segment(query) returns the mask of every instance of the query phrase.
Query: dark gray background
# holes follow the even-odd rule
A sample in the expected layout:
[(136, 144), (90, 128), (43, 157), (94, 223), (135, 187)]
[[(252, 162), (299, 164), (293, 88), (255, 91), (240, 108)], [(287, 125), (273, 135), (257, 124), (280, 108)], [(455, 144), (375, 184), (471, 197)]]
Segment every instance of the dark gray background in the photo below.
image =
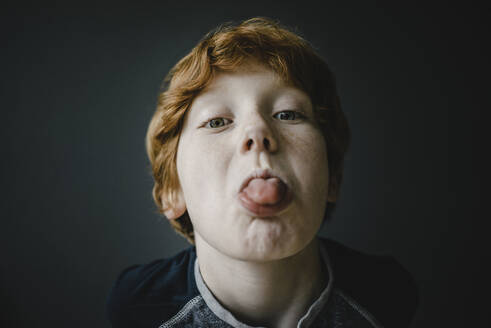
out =
[(489, 214), (485, 205), (483, 176), (486, 166), (478, 156), (488, 153), (486, 141), (489, 83), (487, 8), (452, 6), (447, 3), (408, 2), (404, 5), (378, 1), (272, 2), (231, 1), (191, 3), (180, 1), (146, 4), (116, 3), (99, 7), (50, 3), (4, 7), (1, 12), (2, 116), (1, 143), (2, 165), (0, 282), (1, 316), (4, 327), (108, 327), (104, 312), (105, 297), (118, 273), (126, 266), (172, 255), (188, 245), (157, 214), (151, 196), (152, 181), (144, 149), (144, 137), (162, 78), (172, 65), (190, 50), (207, 31), (225, 21), (266, 15), (296, 28), (325, 56), (337, 77), (342, 103), (353, 131), (353, 145), (347, 157), (342, 196), (334, 219), (321, 233), (367, 253), (391, 253), (413, 274), (420, 286), (421, 302), (413, 327), (470, 327), (488, 322), (488, 296), (484, 284), (490, 244), (487, 232)]

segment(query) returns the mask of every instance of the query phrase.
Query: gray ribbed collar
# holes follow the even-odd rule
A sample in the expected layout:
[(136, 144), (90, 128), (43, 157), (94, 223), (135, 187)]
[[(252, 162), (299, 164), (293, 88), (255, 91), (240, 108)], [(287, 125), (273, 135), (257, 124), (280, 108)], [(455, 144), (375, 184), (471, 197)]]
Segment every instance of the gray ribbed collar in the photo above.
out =
[[(227, 310), (218, 302), (206, 285), (199, 270), (198, 258), (195, 259), (194, 272), (197, 287), (206, 304), (215, 315), (223, 321), (234, 327), (243, 328), (261, 328), (259, 327), (253, 327), (245, 324), (239, 321)], [(323, 243), (319, 241), (319, 245), (323, 261), (328, 273), (328, 283), (327, 285), (321, 294), (309, 308), (307, 312), (299, 321), (296, 328), (307, 328), (313, 323), (318, 314), (324, 307), (328, 300), (332, 289), (334, 278), (330, 262), (327, 251)]]

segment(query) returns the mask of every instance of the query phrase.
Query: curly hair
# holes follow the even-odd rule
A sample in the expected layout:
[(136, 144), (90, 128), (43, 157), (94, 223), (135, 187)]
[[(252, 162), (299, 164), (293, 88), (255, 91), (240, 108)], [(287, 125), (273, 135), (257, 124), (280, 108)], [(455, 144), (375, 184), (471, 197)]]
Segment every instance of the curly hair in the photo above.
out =
[[(329, 179), (329, 190), (338, 195), (343, 173), (343, 161), (350, 142), (350, 132), (347, 120), (341, 109), (333, 75), (325, 62), (308, 42), (296, 33), (270, 19), (258, 17), (246, 20), (237, 24), (229, 23), (222, 25), (208, 33), (195, 47), (172, 68), (165, 78), (158, 100), (156, 110), (150, 122), (146, 137), (146, 149), (151, 164), (154, 180), (153, 197), (161, 215), (166, 209), (161, 201), (164, 194), (171, 203), (180, 187), (176, 164), (177, 147), (185, 115), (194, 99), (213, 79), (218, 72), (234, 71), (250, 62), (259, 63), (278, 74), (284, 81), (304, 91), (310, 96), (315, 112), (315, 118), (319, 125), (326, 142), (328, 153)], [(192, 224), (187, 211), (180, 217), (170, 222), (174, 229), (194, 245), (194, 233)], [(330, 218), (335, 206), (335, 202), (327, 202), (325, 220)]]

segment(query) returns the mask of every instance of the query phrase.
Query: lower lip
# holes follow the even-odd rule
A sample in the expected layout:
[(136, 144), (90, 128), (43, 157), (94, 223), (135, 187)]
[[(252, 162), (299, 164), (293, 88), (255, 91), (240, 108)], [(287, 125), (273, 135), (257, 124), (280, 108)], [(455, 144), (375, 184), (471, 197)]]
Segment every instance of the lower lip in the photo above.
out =
[(241, 192), (238, 197), (240, 202), (242, 206), (251, 212), (257, 217), (268, 217), (273, 216), (279, 213), (290, 205), (293, 199), (292, 193), (288, 190), (282, 200), (276, 204), (268, 205), (259, 204), (255, 202), (248, 198), (246, 194)]

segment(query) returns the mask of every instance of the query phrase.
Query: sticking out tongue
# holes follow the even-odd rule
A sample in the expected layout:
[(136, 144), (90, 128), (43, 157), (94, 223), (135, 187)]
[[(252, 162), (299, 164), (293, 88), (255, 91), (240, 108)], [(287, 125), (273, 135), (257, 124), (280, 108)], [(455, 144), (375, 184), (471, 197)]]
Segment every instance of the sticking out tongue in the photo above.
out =
[(286, 191), (286, 186), (280, 179), (276, 178), (263, 179), (261, 178), (256, 178), (251, 180), (247, 186), (243, 191), (248, 198), (254, 202), (263, 205), (268, 204), (270, 205), (275, 204), (282, 200)]

